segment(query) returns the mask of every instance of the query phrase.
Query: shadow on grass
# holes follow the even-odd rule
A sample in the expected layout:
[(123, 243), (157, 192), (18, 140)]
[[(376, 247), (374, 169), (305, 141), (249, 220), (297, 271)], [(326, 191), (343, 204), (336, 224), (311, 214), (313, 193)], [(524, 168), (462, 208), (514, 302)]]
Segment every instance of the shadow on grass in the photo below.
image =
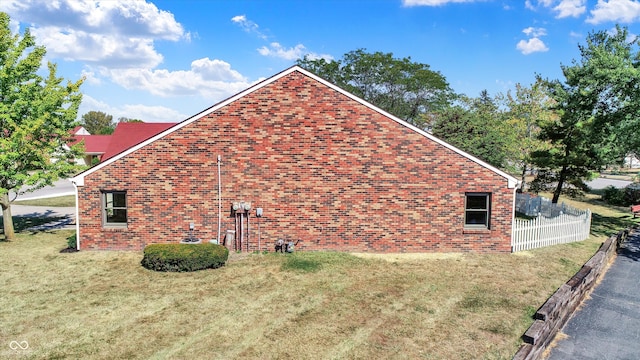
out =
[[(35, 232), (51, 230), (62, 228), (73, 223), (73, 219), (68, 216), (61, 216), (49, 210), (45, 212), (37, 212), (13, 217), (14, 228), (15, 232), (24, 232), (28, 231)], [(4, 233), (3, 221), (3, 217), (0, 215), (0, 227), (1, 233)]]
[(605, 216), (598, 214), (593, 213), (592, 216), (592, 221), (591, 234), (598, 236), (611, 236), (616, 234), (620, 231), (626, 228), (639, 224), (638, 219), (634, 219), (631, 214), (617, 217), (615, 216)]

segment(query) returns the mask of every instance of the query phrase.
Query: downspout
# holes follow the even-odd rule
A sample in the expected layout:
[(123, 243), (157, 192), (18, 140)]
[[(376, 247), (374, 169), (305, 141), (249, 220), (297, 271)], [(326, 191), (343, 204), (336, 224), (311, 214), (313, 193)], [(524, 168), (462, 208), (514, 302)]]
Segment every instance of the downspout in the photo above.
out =
[(221, 226), (221, 216), (222, 218), (221, 209), (221, 156), (217, 154), (218, 181), (218, 221), (217, 240), (217, 244), (221, 244), (220, 240)]
[(80, 251), (80, 221), (79, 204), (78, 200), (79, 198), (78, 191), (78, 187), (75, 181), (72, 181), (75, 191), (75, 201), (76, 221), (75, 219), (76, 225), (76, 249)]
[(516, 199), (517, 191), (520, 187), (521, 183), (521, 181), (517, 181), (514, 187), (513, 186), (512, 203), (512, 214), (511, 235), (511, 251), (513, 254), (514, 236), (514, 230), (516, 214)]

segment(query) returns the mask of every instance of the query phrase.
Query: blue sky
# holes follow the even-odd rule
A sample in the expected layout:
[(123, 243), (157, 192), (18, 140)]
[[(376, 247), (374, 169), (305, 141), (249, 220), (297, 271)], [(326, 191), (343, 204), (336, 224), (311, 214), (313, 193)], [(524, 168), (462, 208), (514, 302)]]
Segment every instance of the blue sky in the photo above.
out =
[(617, 23), (628, 27), (632, 34), (639, 34), (640, 0), (391, 0), (271, 1), (249, 0), (219, 1), (191, 0), (174, 1), (90, 0), (1, 0), (0, 9), (12, 17), (12, 29), (17, 32), (29, 26), (38, 43), (47, 46), (47, 60), (58, 63), (58, 75), (73, 80), (86, 77), (82, 90), (84, 97), (79, 116), (94, 109), (119, 117), (138, 118), (148, 122), (177, 122), (185, 119), (265, 78), (269, 77), (293, 65), (296, 59), (305, 55), (339, 60), (346, 52), (362, 48), (370, 52), (381, 51), (430, 65), (432, 70), (442, 73), (456, 92), (476, 97), (484, 88), (492, 95), (513, 89), (516, 83), (531, 85), (537, 74), (550, 78), (562, 78), (560, 66), (579, 59), (578, 43), (583, 45), (588, 32), (613, 29)]

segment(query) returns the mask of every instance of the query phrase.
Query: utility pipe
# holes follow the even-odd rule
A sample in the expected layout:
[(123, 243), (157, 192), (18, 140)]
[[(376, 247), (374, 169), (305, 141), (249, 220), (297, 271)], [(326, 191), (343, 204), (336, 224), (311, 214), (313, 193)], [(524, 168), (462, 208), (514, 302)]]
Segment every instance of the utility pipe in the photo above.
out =
[(217, 242), (219, 244), (221, 244), (220, 240), (221, 230), (221, 176), (221, 156), (217, 154), (217, 158), (218, 180), (218, 221)]
[(247, 235), (246, 242), (247, 252), (251, 251), (250, 250), (249, 248), (250, 234), (250, 220), (249, 222), (250, 214), (250, 210), (248, 210), (246, 211), (247, 217)]

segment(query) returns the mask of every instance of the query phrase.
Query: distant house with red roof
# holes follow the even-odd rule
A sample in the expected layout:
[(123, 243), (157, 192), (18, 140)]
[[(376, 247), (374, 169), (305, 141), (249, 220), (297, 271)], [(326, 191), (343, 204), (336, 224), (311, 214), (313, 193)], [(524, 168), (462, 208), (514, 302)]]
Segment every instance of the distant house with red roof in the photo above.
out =
[(92, 135), (82, 126), (76, 126), (70, 133), (74, 135)]
[(112, 157), (130, 148), (175, 125), (177, 123), (166, 123), (122, 122), (117, 124), (115, 129), (112, 135), (91, 135), (84, 127), (80, 126), (73, 128), (74, 140), (67, 144), (69, 147), (81, 143), (84, 145), (84, 157), (76, 160), (77, 164), (90, 166), (96, 160), (103, 161)]
[(73, 141), (68, 144), (68, 146), (72, 146), (81, 143), (84, 145), (84, 158), (76, 160), (76, 163), (82, 165), (91, 165), (96, 157), (99, 161), (103, 155), (107, 150), (111, 141), (112, 137), (111, 135), (76, 135)]
[(178, 123), (155, 123), (133, 122), (122, 122), (117, 124), (116, 128), (111, 136), (111, 140), (106, 150), (101, 157), (102, 162), (144, 141), (177, 124)]

